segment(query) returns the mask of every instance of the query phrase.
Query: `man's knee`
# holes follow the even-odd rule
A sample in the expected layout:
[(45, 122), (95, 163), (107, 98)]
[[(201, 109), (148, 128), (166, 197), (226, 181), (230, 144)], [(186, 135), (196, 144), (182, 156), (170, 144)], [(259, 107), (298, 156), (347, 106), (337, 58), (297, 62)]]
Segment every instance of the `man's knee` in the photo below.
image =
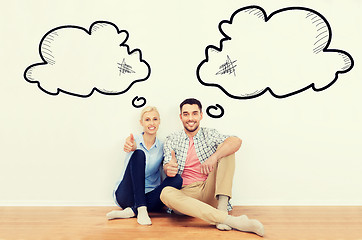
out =
[(172, 194), (172, 192), (176, 190), (175, 188), (170, 186), (166, 186), (166, 188), (165, 186), (161, 192), (160, 197), (160, 198), (163, 203), (167, 205), (167, 202), (169, 198), (170, 194)]
[(224, 163), (222, 164), (227, 164), (233, 166), (234, 168), (235, 164), (235, 153), (233, 153), (218, 160), (219, 165), (221, 161), (222, 162)]
[(227, 176), (231, 176), (231, 179), (234, 175), (235, 171), (235, 153), (228, 156), (222, 158), (218, 160), (218, 163), (216, 168), (218, 173), (217, 172), (217, 176), (222, 177), (226, 175)]

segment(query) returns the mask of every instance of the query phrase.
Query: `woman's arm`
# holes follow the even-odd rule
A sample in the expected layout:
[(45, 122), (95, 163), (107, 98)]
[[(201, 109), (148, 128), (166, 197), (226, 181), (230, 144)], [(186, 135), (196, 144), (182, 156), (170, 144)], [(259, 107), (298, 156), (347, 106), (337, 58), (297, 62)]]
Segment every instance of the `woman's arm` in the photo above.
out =
[(129, 137), (127, 137), (124, 145), (124, 151), (128, 153), (132, 151), (135, 151), (137, 149), (137, 145), (134, 138), (133, 134), (131, 133)]

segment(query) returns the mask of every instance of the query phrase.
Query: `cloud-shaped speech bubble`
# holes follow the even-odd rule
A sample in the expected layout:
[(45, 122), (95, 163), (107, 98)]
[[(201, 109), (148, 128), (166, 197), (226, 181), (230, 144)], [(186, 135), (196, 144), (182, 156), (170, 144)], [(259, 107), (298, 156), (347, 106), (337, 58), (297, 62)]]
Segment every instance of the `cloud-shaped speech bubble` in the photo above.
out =
[(130, 51), (129, 46), (125, 44), (129, 36), (126, 30), (120, 30), (113, 23), (104, 21), (99, 21), (93, 23), (88, 30), (78, 26), (62, 26), (51, 30), (44, 35), (39, 45), (39, 53), (43, 62), (34, 64), (28, 67), (24, 73), (24, 77), (28, 82), (37, 83), (39, 88), (46, 93), (52, 95), (57, 95), (61, 92), (75, 96), (82, 97), (88, 97), (92, 95), (94, 91), (108, 95), (116, 95), (124, 93), (128, 91), (134, 83), (143, 81), (149, 78), (151, 70), (149, 65), (142, 57), (142, 52), (138, 49)]
[(333, 49), (328, 49), (331, 41), (332, 34), (330, 25), (322, 15), (313, 10), (300, 7), (293, 7), (278, 10), (267, 16), (264, 10), (257, 6), (250, 6), (239, 9), (232, 14), (231, 18), (220, 22), (219, 29), (224, 37), (220, 42), (220, 47), (209, 45), (205, 50), (205, 58), (198, 66), (196, 71), (198, 79), (203, 85), (218, 87), (228, 96), (235, 99), (248, 99), (258, 97), (268, 91), (276, 98), (284, 98), (301, 92), (311, 88), (315, 91), (322, 91), (331, 86), (338, 79), (338, 74), (347, 72), (352, 69), (354, 63), (352, 57), (345, 51)]

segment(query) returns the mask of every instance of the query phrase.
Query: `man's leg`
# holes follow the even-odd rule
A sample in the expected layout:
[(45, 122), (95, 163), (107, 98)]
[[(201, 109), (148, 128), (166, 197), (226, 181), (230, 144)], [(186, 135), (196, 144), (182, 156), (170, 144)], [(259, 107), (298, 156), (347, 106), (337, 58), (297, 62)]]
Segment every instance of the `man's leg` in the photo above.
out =
[[(233, 179), (235, 168), (235, 153), (219, 160), (213, 172), (210, 173), (208, 177), (203, 186), (202, 193), (201, 201), (209, 204), (224, 212), (228, 212), (228, 208), (227, 210), (229, 200), (232, 194), (232, 187)], [(220, 223), (216, 225), (219, 230), (231, 230), (231, 227)]]
[(219, 210), (199, 200), (192, 197), (188, 196), (181, 190), (176, 189), (168, 186), (163, 189), (160, 196), (163, 203), (170, 208), (175, 210), (186, 215), (199, 218), (203, 220), (212, 224), (216, 224), (221, 223), (241, 231), (248, 232), (253, 232), (263, 237), (264, 232), (264, 228), (262, 224), (258, 221), (253, 219), (248, 219), (245, 215), (236, 217), (234, 216), (229, 216), (227, 212)]
[(213, 207), (191, 196), (186, 195), (183, 190), (179, 190), (172, 187), (165, 187), (162, 191), (160, 197), (163, 203), (170, 208), (174, 210), (183, 214), (202, 219), (203, 220), (212, 224), (216, 224), (225, 221), (228, 214)]
[(218, 196), (226, 196), (230, 199), (232, 195), (232, 186), (235, 168), (235, 153), (219, 160), (214, 170), (209, 175), (204, 184), (202, 197), (202, 201), (206, 202), (215, 207), (217, 207), (218, 203)]
[[(228, 157), (220, 159), (214, 171), (210, 174), (205, 182), (198, 182), (185, 186), (179, 191), (174, 191), (168, 188), (168, 190), (162, 192), (161, 199), (167, 206), (176, 211), (181, 213), (202, 219), (213, 224), (219, 224), (224, 222), (226, 216), (228, 215), (227, 210), (227, 206), (228, 200), (231, 196), (233, 176), (235, 167), (235, 155), (233, 154)], [(218, 200), (216, 195), (221, 195), (226, 196), (225, 207), (220, 207), (220, 210), (216, 209), (218, 206)], [(220, 230), (230, 230), (230, 226), (221, 226)]]

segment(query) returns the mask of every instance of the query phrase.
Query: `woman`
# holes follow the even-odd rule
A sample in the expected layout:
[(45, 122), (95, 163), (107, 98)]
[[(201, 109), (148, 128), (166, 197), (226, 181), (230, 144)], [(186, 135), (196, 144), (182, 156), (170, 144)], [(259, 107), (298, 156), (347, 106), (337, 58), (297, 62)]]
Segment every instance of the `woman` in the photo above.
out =
[(160, 123), (160, 118), (158, 110), (154, 107), (147, 107), (142, 110), (140, 122), (143, 128), (143, 132), (135, 137), (131, 134), (126, 140), (123, 151), (128, 152), (125, 162), (125, 169), (120, 179), (117, 183), (114, 193), (115, 202), (124, 210), (114, 210), (107, 214), (108, 219), (123, 218), (129, 218), (137, 216), (137, 222), (142, 225), (152, 225), (151, 220), (147, 211), (160, 211), (164, 206), (160, 199), (160, 195), (163, 188), (167, 186), (171, 186), (180, 189), (182, 185), (182, 179), (180, 175), (173, 177), (167, 177), (161, 184), (161, 178), (163, 154), (163, 144), (156, 136)]

